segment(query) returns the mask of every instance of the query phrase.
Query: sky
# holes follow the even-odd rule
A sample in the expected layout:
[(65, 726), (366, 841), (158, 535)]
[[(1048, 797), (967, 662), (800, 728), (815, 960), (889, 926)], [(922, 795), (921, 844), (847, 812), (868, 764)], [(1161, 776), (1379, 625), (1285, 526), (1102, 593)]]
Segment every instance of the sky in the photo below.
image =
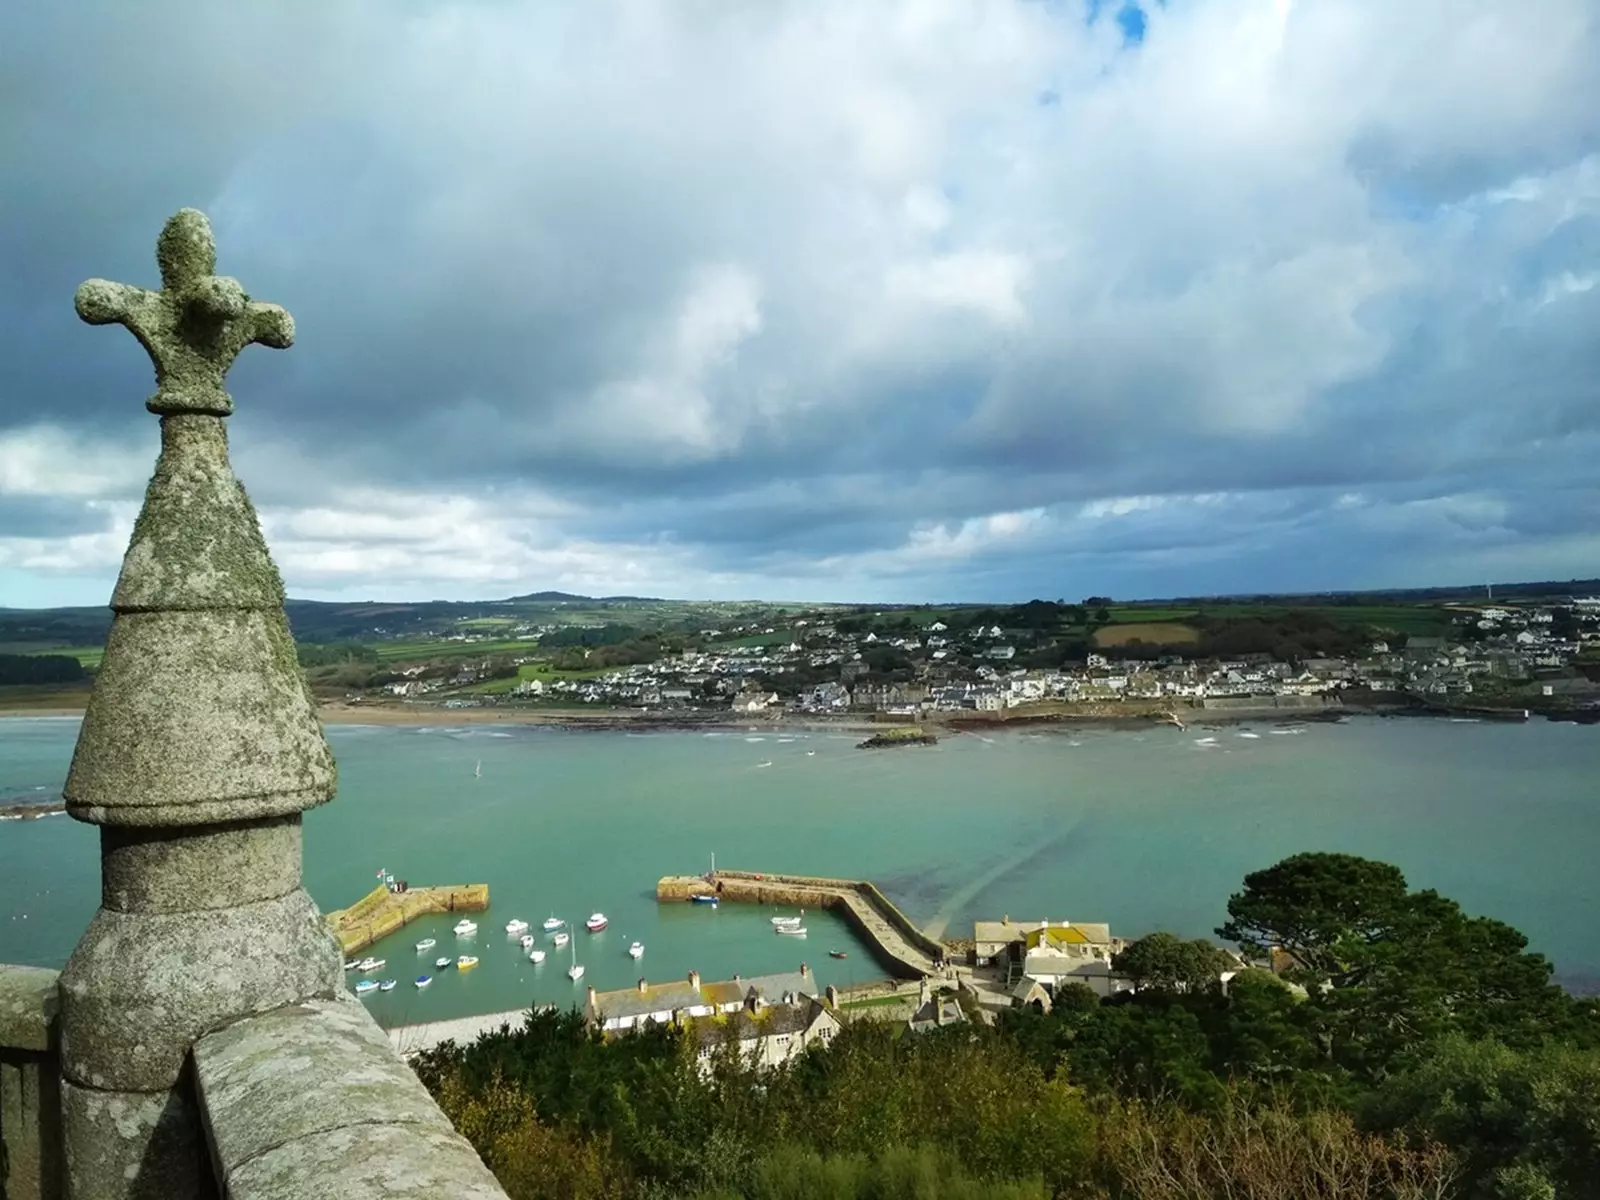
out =
[(90, 276), (158, 287), (153, 244), (165, 218), (186, 205), (210, 215), (222, 272), (295, 316), (293, 349), (247, 348), (231, 373), (233, 456), (292, 596), (325, 599), (483, 599), (543, 590), (697, 598), (909, 602), (1381, 588), (1600, 576), (1600, 7), (1591, 0), (1019, 0), (675, 0), (531, 4), (500, 0), (278, 0), (270, 5), (85, 0), (0, 7), (0, 606), (106, 603), (159, 445), (148, 359), (127, 331), (79, 323), (72, 294)]

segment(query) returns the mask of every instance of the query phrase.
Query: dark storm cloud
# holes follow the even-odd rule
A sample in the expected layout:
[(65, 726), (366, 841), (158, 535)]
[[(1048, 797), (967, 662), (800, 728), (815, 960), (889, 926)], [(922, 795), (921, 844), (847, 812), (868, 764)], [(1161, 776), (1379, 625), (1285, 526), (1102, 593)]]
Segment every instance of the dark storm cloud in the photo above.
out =
[(909, 3), (896, 11), (777, 4), (736, 12), (604, 3), (561, 10), (442, 2), (401, 11), (369, 2), (241, 10), (196, 4), (29, 6), (0, 15), (3, 83), (0, 315), (0, 600), (46, 602), (54, 579), (109, 580), (153, 449), (147, 362), (130, 336), (77, 323), (71, 292), (91, 274), (154, 285), (153, 238), (170, 211), (191, 203), (211, 213), (224, 271), (297, 317), (292, 351), (248, 350), (233, 372), (235, 457), (297, 592), (477, 595), (542, 587), (707, 594), (1003, 595), (1418, 584), (1435, 572), (1573, 574), (1597, 571), (1592, 477), (1600, 394), (1600, 32), (1584, 0), (1561, 0), (1534, 15), (1492, 4), (1189, 6), (1153, 9), (1137, 43), (1065, 6)]

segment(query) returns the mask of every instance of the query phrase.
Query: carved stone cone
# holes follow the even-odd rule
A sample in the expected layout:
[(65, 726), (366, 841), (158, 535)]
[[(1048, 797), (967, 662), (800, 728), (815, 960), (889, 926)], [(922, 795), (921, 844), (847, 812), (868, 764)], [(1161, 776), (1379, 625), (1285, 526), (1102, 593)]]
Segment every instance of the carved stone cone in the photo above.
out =
[(234, 281), (196, 273), (215, 264), (210, 229), (201, 213), (183, 209), (162, 234), (162, 272), (169, 289), (159, 293), (93, 280), (80, 289), (78, 307), (92, 323), (122, 322), (136, 331), (152, 356), (162, 388), (180, 393), (184, 404), (162, 415), (162, 450), (112, 598), (113, 624), (64, 791), (69, 813), (101, 825), (187, 825), (297, 813), (331, 799), (335, 785), (333, 760), (320, 729), (283, 609), (284, 592), (249, 500), (231, 468), (222, 412), (233, 407), (220, 385), (238, 349), (259, 337), (262, 314), (274, 315), (269, 334), (293, 328), (284, 310), (260, 303), (220, 309), (211, 301), (219, 291), (242, 291)]
[(77, 292), (78, 313), (90, 324), (122, 323), (135, 333), (154, 361), (159, 389), (146, 405), (161, 416), (162, 450), (112, 598), (113, 622), (64, 791), (69, 813), (101, 827), (102, 904), (60, 975), (62, 1098), (70, 1195), (89, 1197), (192, 1196), (211, 1191), (210, 1169), (185, 1064), (197, 1039), (242, 1017), (344, 992), (339, 949), (301, 882), (301, 813), (332, 798), (336, 774), (283, 610), (283, 589), (251, 505), (230, 466), (224, 418), (233, 406), (222, 385), (234, 357), (249, 343), (288, 347), (294, 325), (282, 308), (250, 301), (236, 281), (214, 276), (215, 246), (204, 215), (185, 209), (169, 221), (158, 246), (162, 292), (92, 279)]

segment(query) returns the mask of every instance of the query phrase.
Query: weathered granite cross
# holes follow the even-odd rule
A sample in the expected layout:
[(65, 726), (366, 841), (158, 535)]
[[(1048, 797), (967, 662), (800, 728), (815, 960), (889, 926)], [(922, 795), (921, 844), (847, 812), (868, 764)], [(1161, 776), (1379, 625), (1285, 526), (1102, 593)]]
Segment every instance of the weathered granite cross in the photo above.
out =
[(87, 324), (123, 324), (147, 350), (155, 367), (159, 391), (146, 402), (148, 410), (163, 415), (189, 413), (229, 416), (234, 408), (223, 386), (224, 377), (242, 348), (253, 343), (282, 350), (294, 342), (294, 320), (282, 306), (252, 301), (235, 278), (215, 276), (216, 257), (215, 240), (205, 214), (185, 207), (167, 221), (158, 241), (157, 257), (164, 288), (160, 292), (95, 278), (80, 285), (75, 297), (76, 312)]

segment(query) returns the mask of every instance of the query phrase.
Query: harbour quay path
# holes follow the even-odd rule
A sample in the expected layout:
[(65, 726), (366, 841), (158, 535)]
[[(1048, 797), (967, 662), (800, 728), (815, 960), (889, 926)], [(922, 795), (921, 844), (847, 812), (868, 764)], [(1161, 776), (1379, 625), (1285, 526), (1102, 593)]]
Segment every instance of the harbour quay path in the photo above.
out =
[(494, 1033), (506, 1025), (514, 1032), (526, 1025), (531, 1009), (522, 1009), (395, 1027), (386, 1031), (391, 1045), (403, 1059), (436, 1047), (447, 1041), (453, 1041), (459, 1046), (468, 1046), (485, 1034)]
[(869, 881), (863, 881), (721, 869), (699, 876), (667, 876), (657, 883), (658, 902), (688, 901), (697, 896), (713, 896), (721, 901), (836, 910), (869, 946), (876, 957), (896, 978), (917, 979), (943, 974), (936, 965), (946, 956), (943, 945), (917, 927)]

